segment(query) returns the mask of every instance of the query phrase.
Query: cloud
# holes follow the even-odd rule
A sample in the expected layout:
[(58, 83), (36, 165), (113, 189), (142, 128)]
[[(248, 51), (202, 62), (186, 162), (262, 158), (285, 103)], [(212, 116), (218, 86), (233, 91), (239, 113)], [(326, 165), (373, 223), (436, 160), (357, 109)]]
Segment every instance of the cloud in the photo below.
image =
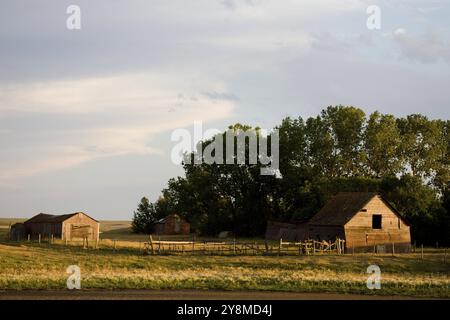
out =
[(403, 57), (423, 63), (436, 63), (441, 62), (450, 63), (450, 42), (443, 39), (433, 32), (429, 32), (419, 35), (409, 35), (406, 30), (402, 28), (398, 28), (391, 35), (395, 43), (399, 48)]
[[(7, 131), (10, 139), (0, 140), (0, 146), (3, 150), (0, 160), (1, 171), (0, 182), (6, 182), (16, 179), (54, 170), (69, 168), (94, 159), (130, 154), (154, 154), (163, 152), (149, 145), (152, 137), (159, 133), (190, 125), (196, 120), (209, 121), (228, 118), (232, 114), (236, 101), (229, 99), (220, 99), (203, 94), (200, 92), (223, 92), (224, 97), (228, 94), (224, 85), (217, 80), (191, 75), (187, 78), (170, 72), (160, 74), (152, 73), (127, 74), (103, 77), (13, 85), (6, 87), (0, 87), (0, 105), (5, 106), (0, 111), (3, 115), (2, 125), (8, 126)], [(26, 120), (28, 113), (33, 119), (44, 123), (34, 124), (24, 132), (18, 124)], [(67, 125), (60, 125), (58, 120)], [(14, 117), (19, 120), (11, 121)], [(185, 100), (184, 96), (191, 97)]]
[(225, 7), (229, 9), (235, 9), (241, 6), (254, 6), (261, 2), (261, 0), (219, 0), (220, 3)]
[(205, 92), (204, 95), (214, 100), (225, 100), (238, 101), (239, 99), (237, 96), (232, 93), (222, 92), (218, 92), (214, 91), (212, 92)]
[[(191, 127), (195, 119), (210, 122), (203, 125), (224, 128), (235, 121), (272, 128), (285, 116), (314, 116), (326, 105), (343, 103), (360, 106), (368, 112), (375, 110), (403, 115), (418, 112), (434, 118), (448, 118), (450, 94), (446, 86), (450, 77), (448, 65), (437, 65), (448, 62), (448, 5), (443, 1), (416, 0), (395, 2), (378, 1), (382, 10), (382, 31), (367, 30), (366, 7), (374, 2), (366, 0), (200, 0), (142, 1), (78, 0), (82, 13), (82, 30), (73, 33), (65, 28), (67, 1), (43, 0), (38, 3), (31, 2), (24, 8), (22, 1), (5, 1), (1, 3), (0, 119), (0, 188), (17, 187), (23, 191), (0, 192), (0, 211), (15, 213), (33, 211), (44, 205), (61, 210), (82, 205), (106, 216), (128, 218), (138, 195), (147, 194), (155, 199), (170, 177), (183, 173), (170, 163), (170, 130), (181, 127)], [(399, 26), (403, 27), (386, 37), (381, 33)], [(117, 198), (105, 190), (117, 185)]]

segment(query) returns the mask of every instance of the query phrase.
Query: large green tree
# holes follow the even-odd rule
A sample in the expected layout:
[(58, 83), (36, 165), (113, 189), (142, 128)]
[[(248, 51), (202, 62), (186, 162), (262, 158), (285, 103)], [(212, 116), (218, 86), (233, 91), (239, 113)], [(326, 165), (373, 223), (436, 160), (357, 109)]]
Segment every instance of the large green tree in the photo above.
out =
[(401, 168), (400, 150), (401, 136), (394, 116), (390, 115), (383, 115), (378, 112), (375, 112), (370, 115), (364, 134), (364, 154), (367, 173), (374, 177), (396, 176), (400, 172)]
[[(280, 179), (260, 174), (262, 164), (236, 161), (244, 154), (248, 160), (250, 146), (263, 142), (270, 146), (269, 139), (261, 134), (260, 129), (243, 124), (236, 124), (228, 128), (228, 132), (245, 133), (244, 148), (238, 149), (235, 139), (233, 151), (226, 150), (227, 140), (226, 132), (221, 133), (224, 154), (218, 153), (214, 139), (201, 141), (197, 149), (204, 151), (189, 154), (186, 160), (197, 158), (198, 162), (186, 161), (183, 165), (185, 176), (170, 179), (160, 198), (153, 204), (143, 201), (134, 217), (137, 222), (162, 217), (175, 212), (187, 218), (194, 231), (204, 234), (214, 235), (223, 230), (231, 230), (240, 236), (259, 236), (264, 234), (267, 219), (296, 220), (307, 219), (316, 213), (331, 196), (340, 191), (376, 191), (384, 194), (411, 224), (413, 238), (420, 243), (429, 244), (433, 243), (450, 244), (448, 228), (449, 224), (450, 121), (431, 120), (421, 115), (411, 115), (401, 118), (375, 112), (366, 117), (362, 110), (354, 107), (336, 106), (326, 108), (318, 116), (306, 118), (285, 118), (277, 128), (279, 132)], [(225, 161), (230, 155), (235, 163), (223, 165), (206, 161), (208, 156)]]
[(363, 129), (365, 121), (365, 113), (360, 109), (353, 107), (337, 106), (333, 107), (331, 106), (322, 112), (322, 118), (328, 126), (333, 140), (333, 154), (336, 158), (338, 163), (337, 170), (338, 176), (345, 176), (345, 177), (361, 175), (362, 173), (362, 158)]
[(132, 221), (132, 228), (133, 232), (140, 233), (146, 233), (148, 234), (153, 232), (157, 214), (155, 209), (155, 205), (149, 202), (148, 198), (143, 197), (138, 205), (137, 209), (134, 213)]

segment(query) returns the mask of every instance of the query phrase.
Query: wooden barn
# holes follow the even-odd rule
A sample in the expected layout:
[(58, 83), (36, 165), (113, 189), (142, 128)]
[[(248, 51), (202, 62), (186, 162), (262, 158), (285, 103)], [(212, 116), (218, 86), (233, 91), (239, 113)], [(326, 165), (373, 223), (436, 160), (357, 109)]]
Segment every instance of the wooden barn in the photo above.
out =
[(392, 247), (397, 252), (409, 252), (411, 247), (410, 228), (408, 224), (392, 206), (384, 199), (379, 194), (370, 192), (340, 192), (329, 200), (321, 210), (309, 220), (306, 224), (302, 224), (295, 232), (290, 232), (296, 237), (282, 238), (289, 241), (293, 241), (305, 239), (326, 240), (334, 240), (338, 238), (345, 240), (347, 252), (365, 252), (363, 251), (392, 252)]
[[(83, 212), (77, 212), (72, 214), (60, 215), (53, 215), (41, 213), (31, 218), (23, 223), (23, 227), (19, 229), (13, 226), (11, 230), (15, 232), (13, 236), (27, 238), (29, 234), (32, 239), (37, 239), (40, 234), (42, 238), (52, 237), (64, 240), (79, 239), (98, 240), (100, 223)], [(18, 229), (22, 234), (23, 235), (18, 235)]]
[(183, 218), (176, 214), (171, 214), (160, 220), (156, 222), (155, 230), (155, 234), (168, 235), (188, 235), (190, 232), (190, 224)]
[(328, 201), (324, 207), (308, 222), (308, 233), (310, 237), (320, 240), (334, 239), (338, 237), (345, 240), (347, 250), (354, 250), (355, 252), (368, 251), (391, 252), (393, 244), (396, 252), (409, 252), (411, 246), (410, 227), (393, 207), (384, 199), (379, 194), (368, 192), (340, 192)]

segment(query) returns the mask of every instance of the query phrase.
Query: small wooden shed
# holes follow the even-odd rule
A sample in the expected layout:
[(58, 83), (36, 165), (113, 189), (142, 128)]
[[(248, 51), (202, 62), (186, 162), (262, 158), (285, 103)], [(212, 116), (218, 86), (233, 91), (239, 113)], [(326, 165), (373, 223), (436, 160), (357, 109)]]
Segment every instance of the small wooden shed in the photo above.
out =
[(22, 223), (14, 223), (10, 228), (10, 239), (16, 241), (24, 240), (26, 237), (26, 232), (25, 225)]
[(76, 212), (76, 213), (61, 215), (53, 215), (41, 213), (31, 218), (23, 223), (26, 236), (30, 235), (30, 237), (34, 239), (40, 237), (50, 237), (59, 238), (63, 240), (79, 239), (98, 240), (100, 223), (96, 220), (82, 212)]
[(184, 235), (188, 235), (190, 232), (190, 224), (183, 218), (176, 214), (170, 214), (164, 218), (157, 221), (155, 228), (155, 234), (168, 235), (178, 235), (176, 234)]

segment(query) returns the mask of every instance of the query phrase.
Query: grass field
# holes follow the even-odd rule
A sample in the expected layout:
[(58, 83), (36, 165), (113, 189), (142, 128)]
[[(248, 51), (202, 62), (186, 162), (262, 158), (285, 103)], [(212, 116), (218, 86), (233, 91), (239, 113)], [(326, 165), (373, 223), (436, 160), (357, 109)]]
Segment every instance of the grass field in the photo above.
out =
[[(326, 292), (387, 295), (438, 297), (450, 298), (450, 257), (444, 262), (443, 250), (426, 250), (423, 261), (419, 254), (377, 255), (364, 254), (350, 255), (276, 256), (221, 256), (187, 255), (145, 256), (135, 247), (119, 247), (114, 251), (109, 248), (91, 249), (83, 249), (77, 246), (68, 246), (31, 243), (15, 243), (4, 241), (0, 243), (0, 289), (65, 289), (67, 277), (66, 270), (69, 265), (77, 265), (81, 268), (82, 289), (176, 289), (261, 290), (297, 292)], [(102, 222), (102, 239), (119, 239), (133, 244), (148, 237), (131, 234), (129, 230), (129, 222), (110, 222)], [(365, 286), (369, 275), (365, 272), (370, 264), (377, 264), (381, 270), (381, 290), (370, 290)], [(6, 233), (9, 223), (3, 219), (0, 223), (0, 232)]]

